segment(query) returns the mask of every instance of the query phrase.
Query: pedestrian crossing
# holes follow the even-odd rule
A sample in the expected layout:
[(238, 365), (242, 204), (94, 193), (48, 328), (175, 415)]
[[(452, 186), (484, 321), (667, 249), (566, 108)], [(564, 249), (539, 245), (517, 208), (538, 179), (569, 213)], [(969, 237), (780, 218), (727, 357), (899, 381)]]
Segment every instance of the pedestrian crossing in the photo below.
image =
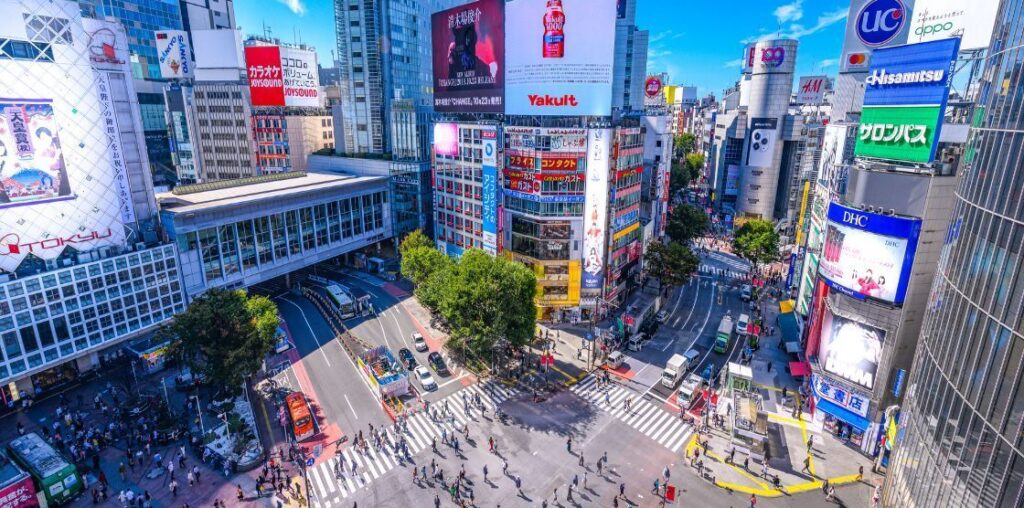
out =
[(728, 278), (741, 278), (746, 277), (747, 273), (744, 271), (740, 271), (723, 269), (703, 264), (699, 268), (699, 272), (707, 275), (720, 276)]
[(708, 256), (719, 262), (743, 272), (749, 271), (750, 267), (749, 262), (717, 252), (712, 252), (708, 254)]
[[(400, 437), (394, 425), (386, 430), (386, 446), (382, 451), (369, 446), (364, 453), (351, 446), (327, 460), (307, 470), (308, 483), (313, 496), (312, 506), (316, 508), (326, 508), (337, 505), (357, 491), (388, 473), (400, 464), (396, 445)], [(434, 422), (426, 411), (420, 411), (406, 417), (407, 429), (404, 433), (411, 457), (429, 447), (434, 438), (440, 447), (442, 432), (446, 432), (450, 436), (469, 421), (480, 421), (481, 414), (475, 403), (476, 396), (492, 418), (497, 406), (515, 394), (517, 390), (494, 381), (490, 380), (474, 384), (439, 401), (430, 404), (430, 408), (440, 412), (447, 407), (451, 413)], [(343, 459), (345, 464), (339, 465)]]
[[(692, 428), (684, 422), (676, 415), (666, 411), (657, 405), (639, 397), (632, 391), (618, 384), (613, 384), (598, 388), (596, 376), (589, 376), (573, 386), (570, 390), (665, 447), (672, 452), (677, 452), (692, 434)], [(630, 407), (628, 411), (625, 406), (626, 397), (631, 397)]]

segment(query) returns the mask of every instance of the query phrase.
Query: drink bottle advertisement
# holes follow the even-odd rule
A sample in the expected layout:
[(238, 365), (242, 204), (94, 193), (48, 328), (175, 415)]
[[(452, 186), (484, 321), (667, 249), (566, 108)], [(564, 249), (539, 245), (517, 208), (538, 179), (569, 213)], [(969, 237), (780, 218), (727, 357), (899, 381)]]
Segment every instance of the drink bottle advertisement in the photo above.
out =
[(516, 115), (580, 115), (607, 116), (611, 115), (614, 37), (617, 9), (616, 0), (510, 0), (505, 7), (506, 31), (505, 113)]

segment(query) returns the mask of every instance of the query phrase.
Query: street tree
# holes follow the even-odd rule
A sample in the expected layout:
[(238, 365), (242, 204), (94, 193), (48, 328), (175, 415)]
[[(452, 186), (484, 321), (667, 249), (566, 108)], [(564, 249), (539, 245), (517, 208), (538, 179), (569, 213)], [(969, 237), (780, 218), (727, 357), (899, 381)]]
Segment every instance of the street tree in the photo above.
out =
[(246, 377), (258, 371), (266, 355), (270, 353), (279, 321), (277, 306), (272, 300), (264, 296), (246, 294), (245, 290), (225, 290), (216, 288), (208, 291), (191, 302), (184, 312), (175, 315), (165, 332), (175, 340), (172, 350), (195, 372), (201, 373), (213, 387), (232, 393), (237, 393)]
[(406, 236), (406, 238), (399, 244), (399, 254), (404, 257), (407, 252), (419, 247), (436, 248), (434, 242), (419, 229), (416, 229)]
[(667, 244), (652, 242), (649, 246), (645, 258), (649, 275), (659, 280), (663, 288), (685, 284), (697, 270), (700, 262), (699, 258), (687, 245), (674, 241)]
[(694, 134), (690, 133), (682, 133), (674, 138), (674, 147), (677, 158), (681, 158), (695, 150), (696, 142), (696, 138)]
[(775, 230), (774, 225), (770, 220), (760, 219), (752, 219), (742, 224), (736, 231), (734, 235), (733, 248), (736, 254), (750, 261), (758, 264), (769, 263), (777, 259), (780, 239), (778, 234)]
[(690, 171), (685, 162), (676, 160), (671, 163), (670, 176), (670, 196), (676, 196), (679, 191), (686, 188), (692, 180)]
[(432, 274), (439, 270), (447, 269), (452, 262), (449, 257), (432, 246), (428, 247), (419, 246), (407, 250), (402, 254), (400, 266), (402, 275), (408, 279), (416, 286), (423, 284)]
[(705, 158), (703, 154), (699, 153), (688, 153), (685, 158), (685, 166), (688, 171), (689, 180), (697, 180), (700, 176), (705, 164)]
[(704, 211), (696, 207), (684, 204), (674, 207), (669, 217), (666, 227), (666, 232), (673, 241), (685, 244), (691, 240), (700, 237), (708, 230), (710, 223), (708, 218)]

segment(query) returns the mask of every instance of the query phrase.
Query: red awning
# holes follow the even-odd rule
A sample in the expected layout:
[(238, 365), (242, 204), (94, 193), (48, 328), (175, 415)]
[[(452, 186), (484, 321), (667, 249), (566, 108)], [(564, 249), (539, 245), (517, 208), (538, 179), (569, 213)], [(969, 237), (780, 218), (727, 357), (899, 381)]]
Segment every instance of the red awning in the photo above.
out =
[(789, 370), (791, 375), (799, 377), (800, 376), (809, 376), (811, 372), (809, 363), (805, 362), (789, 362)]

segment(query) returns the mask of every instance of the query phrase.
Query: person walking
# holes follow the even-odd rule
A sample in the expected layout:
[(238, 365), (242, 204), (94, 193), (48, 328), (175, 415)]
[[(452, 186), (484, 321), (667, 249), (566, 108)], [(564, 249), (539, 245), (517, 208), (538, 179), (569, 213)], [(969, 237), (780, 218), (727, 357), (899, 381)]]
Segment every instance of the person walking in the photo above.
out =
[(488, 469), (486, 463), (483, 467), (483, 475), (485, 483), (488, 482)]
[(756, 508), (757, 500), (757, 498), (755, 494), (751, 494), (750, 499), (750, 508)]
[(172, 497), (176, 497), (178, 485), (177, 481), (172, 479), (169, 484), (169, 488), (172, 494)]

